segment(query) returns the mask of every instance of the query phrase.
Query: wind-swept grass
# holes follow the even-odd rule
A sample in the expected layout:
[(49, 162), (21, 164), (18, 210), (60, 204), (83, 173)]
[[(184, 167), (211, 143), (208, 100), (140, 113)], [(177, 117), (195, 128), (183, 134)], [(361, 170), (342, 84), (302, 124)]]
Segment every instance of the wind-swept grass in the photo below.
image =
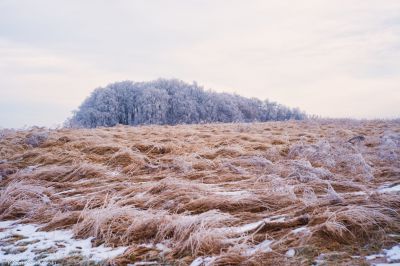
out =
[[(400, 232), (400, 194), (395, 191), (385, 191), (380, 188), (397, 184), (400, 171), (400, 122), (392, 121), (311, 120), (246, 124), (220, 124), (99, 128), (95, 129), (67, 129), (49, 130), (38, 128), (30, 130), (1, 130), (0, 138), (0, 219), (40, 224), (42, 230), (73, 229), (76, 238), (93, 237), (93, 244), (113, 247), (129, 246), (125, 253), (108, 263), (117, 265), (145, 261), (154, 261), (167, 264), (187, 265), (196, 259), (212, 265), (310, 265), (322, 252), (328, 262), (337, 265), (359, 264), (363, 261), (351, 256), (367, 254), (394, 243)], [(365, 138), (350, 144), (349, 139), (361, 135)]]

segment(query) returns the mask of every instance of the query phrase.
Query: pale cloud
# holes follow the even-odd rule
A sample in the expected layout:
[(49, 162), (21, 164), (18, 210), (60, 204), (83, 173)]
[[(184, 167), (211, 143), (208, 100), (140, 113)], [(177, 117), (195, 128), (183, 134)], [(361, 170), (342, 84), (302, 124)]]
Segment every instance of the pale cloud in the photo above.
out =
[(8, 41), (0, 40), (0, 126), (15, 127), (38, 125), (54, 126), (62, 124), (65, 119), (71, 115), (71, 111), (76, 109), (83, 100), (94, 88), (110, 82), (110, 80), (118, 80), (123, 77), (116, 75), (88, 62), (61, 55), (54, 54), (41, 49), (36, 49), (16, 43)]
[[(53, 123), (60, 122), (70, 114), (66, 110), (73, 110), (96, 87), (115, 81), (128, 79), (141, 81), (161, 77), (182, 79), (189, 82), (195, 80), (206, 87), (221, 91), (235, 92), (250, 97), (268, 98), (292, 106), (298, 106), (310, 113), (333, 117), (386, 118), (400, 117), (400, 2), (396, 0), (367, 0), (241, 1), (106, 1), (52, 1), (48, 0), (30, 1), (2, 0), (0, 5), (0, 104), (5, 101), (22, 107), (22, 103), (41, 104), (51, 110), (51, 105), (65, 106)], [(0, 118), (0, 126), (14, 126), (40, 123), (40, 120), (17, 118), (11, 123)], [(37, 108), (47, 115), (45, 107)]]

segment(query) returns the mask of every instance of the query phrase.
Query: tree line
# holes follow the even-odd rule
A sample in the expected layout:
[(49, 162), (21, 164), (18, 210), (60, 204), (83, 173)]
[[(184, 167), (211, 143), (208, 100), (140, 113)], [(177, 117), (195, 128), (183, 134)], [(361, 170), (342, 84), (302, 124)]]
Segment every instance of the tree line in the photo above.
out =
[(267, 100), (262, 101), (256, 98), (248, 98), (228, 93), (219, 93), (209, 90), (205, 90), (195, 82), (189, 84), (177, 79), (160, 79), (149, 82), (138, 82), (126, 81), (113, 83), (96, 89), (83, 102), (66, 124), (73, 127), (86, 127), (91, 128), (101, 126), (111, 127), (118, 124), (129, 125), (156, 124), (166, 124), (170, 125), (181, 124), (227, 122), (235, 122), (274, 121), (294, 119), (299, 120), (306, 118), (306, 114), (297, 108), (292, 108)]

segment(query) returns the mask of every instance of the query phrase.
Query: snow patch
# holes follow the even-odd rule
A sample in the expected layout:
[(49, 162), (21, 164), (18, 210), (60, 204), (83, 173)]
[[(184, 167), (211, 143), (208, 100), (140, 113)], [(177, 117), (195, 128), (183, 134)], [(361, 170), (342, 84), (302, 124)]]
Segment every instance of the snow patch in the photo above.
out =
[(112, 172), (108, 172), (108, 175), (112, 177), (115, 177), (121, 174), (120, 173), (119, 171), (110, 171)]
[(152, 265), (159, 265), (159, 262), (155, 261), (145, 261), (141, 262), (137, 262), (133, 264), (129, 264), (126, 266), (137, 266)]
[(277, 215), (275, 216), (269, 217), (264, 220), (267, 222), (272, 222), (270, 221), (277, 222), (284, 222), (286, 218), (286, 216), (281, 215)]
[(216, 191), (215, 194), (225, 196), (242, 196), (246, 195), (247, 196), (252, 194), (248, 191), (243, 190), (239, 190), (237, 191)]
[(341, 195), (347, 195), (360, 196), (367, 195), (367, 193), (363, 191), (357, 191), (353, 192), (349, 192), (343, 193), (338, 193)]
[(377, 258), (381, 258), (385, 256), (382, 254), (372, 254), (374, 255), (369, 255), (365, 257), (367, 260), (373, 260)]
[(378, 189), (378, 192), (383, 193), (400, 192), (400, 184), (394, 184), (396, 185), (389, 186), (385, 186)]
[(270, 246), (273, 241), (274, 240), (264, 240), (264, 241), (253, 247), (246, 250), (245, 255), (249, 256), (253, 255), (258, 252), (266, 253), (272, 251), (272, 250), (270, 247)]
[(390, 262), (400, 260), (400, 244), (396, 246), (395, 246), (390, 249), (386, 250), (384, 250), (384, 252), (386, 256), (388, 261)]
[(40, 165), (32, 165), (34, 166), (29, 166), (21, 170), (22, 173), (27, 174), (32, 172), (36, 170)]
[(56, 193), (53, 195), (61, 195), (69, 193), (72, 193), (78, 191), (75, 189), (69, 189), (71, 190), (67, 190)]
[(252, 223), (251, 223), (236, 227), (230, 227), (229, 230), (231, 230), (233, 233), (240, 234), (246, 233), (256, 229), (264, 223), (267, 222), (281, 222), (285, 221), (286, 217), (281, 215), (276, 215), (278, 216), (274, 216), (266, 218), (263, 220)]
[(73, 234), (71, 230), (59, 230), (48, 232), (38, 231), (39, 226), (32, 224), (19, 224), (18, 221), (4, 221), (0, 223), (0, 263), (9, 263), (12, 265), (17, 265), (21, 264), (28, 265), (47, 264), (57, 260), (66, 259), (71, 256), (82, 256), (83, 260), (99, 263), (100, 262), (117, 256), (123, 253), (128, 247), (110, 248), (103, 245), (96, 247), (92, 247), (91, 242), (91, 238), (81, 240), (73, 239)]
[(172, 251), (166, 244), (166, 242), (162, 243), (158, 243), (156, 244), (149, 243), (145, 244), (140, 244), (139, 247), (144, 247), (152, 249), (156, 249), (160, 251), (160, 255), (162, 256)]
[(368, 260), (373, 260), (377, 258), (385, 258), (387, 262), (391, 263), (389, 264), (385, 263), (373, 264), (377, 266), (390, 265), (398, 265), (400, 261), (400, 244), (397, 245), (392, 247), (393, 248), (383, 250), (383, 254), (375, 254), (364, 257)]
[(190, 265), (191, 266), (206, 266), (210, 265), (213, 259), (212, 257), (199, 257), (195, 259)]
[(161, 254), (159, 255), (163, 255), (162, 256), (166, 254), (171, 252), (172, 250), (165, 245), (166, 244), (161, 243), (157, 243), (155, 246), (157, 250), (158, 249), (160, 252), (161, 250)]
[(286, 252), (286, 256), (289, 257), (294, 257), (295, 255), (295, 250), (291, 248), (292, 249), (290, 249)]
[(241, 234), (254, 230), (260, 226), (260, 225), (264, 223), (264, 221), (257, 221), (259, 222), (249, 223), (251, 224), (246, 224), (242, 226), (238, 227), (231, 227), (231, 229), (234, 233)]
[(307, 227), (303, 226), (305, 227), (300, 227), (293, 230), (291, 231), (295, 234), (300, 233), (300, 232), (309, 233), (310, 231)]

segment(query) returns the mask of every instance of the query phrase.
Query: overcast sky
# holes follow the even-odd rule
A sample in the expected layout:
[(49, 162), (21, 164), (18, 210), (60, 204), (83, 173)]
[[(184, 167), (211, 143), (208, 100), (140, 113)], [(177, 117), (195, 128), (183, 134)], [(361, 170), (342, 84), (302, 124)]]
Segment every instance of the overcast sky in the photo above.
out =
[(122, 80), (145, 81), (160, 77), (181, 79), (188, 82), (196, 81), (199, 85), (219, 91), (235, 92), (244, 96), (266, 98), (294, 107), (299, 107), (309, 113), (330, 117), (389, 118), (400, 117), (400, 0), (304, 0), (300, 1), (270, 0), (255, 1), (213, 0), (144, 0), (140, 1), (128, 0), (34, 0), (0, 0), (0, 127), (17, 127), (36, 125), (54, 126), (63, 122), (94, 88)]

